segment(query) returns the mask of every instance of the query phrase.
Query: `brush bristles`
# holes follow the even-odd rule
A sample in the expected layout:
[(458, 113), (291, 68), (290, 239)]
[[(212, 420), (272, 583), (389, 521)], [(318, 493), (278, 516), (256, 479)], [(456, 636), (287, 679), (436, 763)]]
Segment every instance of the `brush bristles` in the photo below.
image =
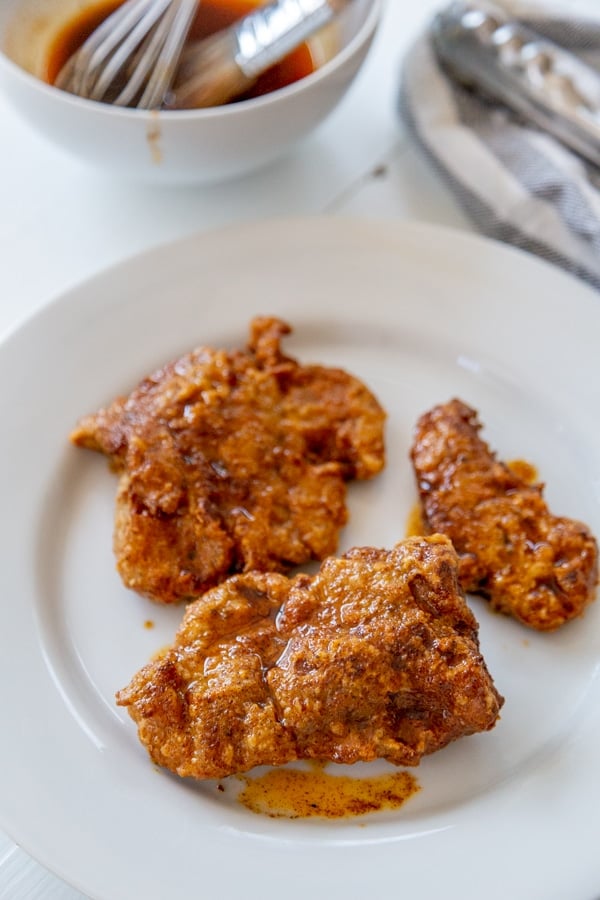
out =
[(182, 57), (169, 106), (174, 109), (184, 109), (201, 108), (223, 105), (241, 95), (251, 87), (255, 80), (246, 76), (236, 64), (234, 39), (229, 32), (189, 46)]

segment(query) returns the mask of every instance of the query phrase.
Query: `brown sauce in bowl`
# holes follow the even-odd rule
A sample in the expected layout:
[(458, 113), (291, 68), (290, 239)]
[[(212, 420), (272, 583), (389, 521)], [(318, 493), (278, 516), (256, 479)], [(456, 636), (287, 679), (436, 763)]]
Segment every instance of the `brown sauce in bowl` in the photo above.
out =
[[(121, 5), (122, 0), (99, 0), (86, 6), (67, 23), (54, 40), (47, 57), (44, 80), (53, 85), (62, 68), (68, 60), (103, 21)], [(235, 102), (267, 94), (300, 80), (316, 69), (309, 45), (304, 43), (262, 75), (248, 92), (238, 97)], [(258, 0), (201, 0), (188, 37), (190, 43), (207, 37), (229, 26), (261, 4)]]

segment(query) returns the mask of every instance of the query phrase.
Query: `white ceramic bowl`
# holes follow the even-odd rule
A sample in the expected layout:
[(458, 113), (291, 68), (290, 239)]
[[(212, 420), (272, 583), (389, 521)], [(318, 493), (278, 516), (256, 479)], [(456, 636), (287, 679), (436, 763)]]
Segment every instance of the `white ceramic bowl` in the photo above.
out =
[(284, 154), (291, 146), (310, 132), (339, 102), (361, 66), (373, 38), (381, 12), (381, 0), (354, 0), (330, 34), (310, 49), (324, 60), (312, 74), (275, 92), (227, 106), (198, 110), (149, 112), (120, 108), (78, 98), (44, 83), (40, 77), (53, 32), (76, 2), (81, 8), (81, 0), (2, 0), (0, 7), (0, 85), (20, 113), (45, 136), (79, 158), (115, 174), (140, 180), (168, 183), (198, 183), (222, 180), (252, 170)]

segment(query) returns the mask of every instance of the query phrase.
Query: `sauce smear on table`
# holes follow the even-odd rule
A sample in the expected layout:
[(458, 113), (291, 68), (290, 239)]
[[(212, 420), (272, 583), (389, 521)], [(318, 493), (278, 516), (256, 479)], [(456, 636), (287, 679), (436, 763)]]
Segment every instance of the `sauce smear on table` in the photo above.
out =
[[(53, 84), (65, 63), (75, 53), (98, 26), (122, 4), (118, 0), (98, 0), (87, 4), (63, 29), (55, 40), (48, 54), (45, 75), (46, 82)], [(262, 4), (257, 0), (201, 0), (187, 42), (203, 39), (232, 24)], [(299, 80), (314, 71), (315, 65), (309, 46), (304, 43), (261, 76), (250, 90), (235, 101), (259, 96), (276, 90)]]

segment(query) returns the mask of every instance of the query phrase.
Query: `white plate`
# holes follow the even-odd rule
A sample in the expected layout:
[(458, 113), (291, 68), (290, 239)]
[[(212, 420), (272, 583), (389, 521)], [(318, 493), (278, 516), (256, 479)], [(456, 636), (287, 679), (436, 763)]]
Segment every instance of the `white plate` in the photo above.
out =
[(8, 338), (0, 349), (0, 413), (3, 426), (2, 606), (0, 788), (1, 824), (25, 849), (82, 891), (102, 900), (160, 900), (180, 896), (285, 900), (447, 896), (470, 900), (502, 898), (590, 900), (600, 892), (600, 778), (597, 773), (600, 730), (600, 604), (556, 635), (538, 635), (489, 612), (483, 601), (473, 600), (487, 663), (507, 703), (495, 731), (461, 741), (425, 761), (416, 773), (423, 790), (398, 811), (339, 822), (271, 819), (252, 814), (210, 783), (192, 786), (153, 768), (137, 740), (133, 723), (113, 702), (114, 693), (173, 634), (182, 611), (157, 607), (123, 589), (114, 570), (111, 540), (115, 480), (101, 457), (68, 446), (67, 436), (78, 417), (132, 387), (142, 375), (197, 343), (242, 345), (252, 315), (275, 312), (296, 328), (285, 349), (302, 360), (345, 366), (375, 389), (389, 413), (387, 469), (376, 481), (350, 487), (351, 523), (342, 536), (342, 550), (353, 544), (390, 545), (402, 537), (416, 495), (406, 453), (417, 414), (456, 394), (480, 410), (489, 440), (504, 458), (524, 458), (536, 463), (554, 511), (582, 518), (600, 534), (599, 297), (548, 265), (487, 241), (430, 227), (315, 219), (257, 224), (196, 237), (132, 260), (69, 292)]

